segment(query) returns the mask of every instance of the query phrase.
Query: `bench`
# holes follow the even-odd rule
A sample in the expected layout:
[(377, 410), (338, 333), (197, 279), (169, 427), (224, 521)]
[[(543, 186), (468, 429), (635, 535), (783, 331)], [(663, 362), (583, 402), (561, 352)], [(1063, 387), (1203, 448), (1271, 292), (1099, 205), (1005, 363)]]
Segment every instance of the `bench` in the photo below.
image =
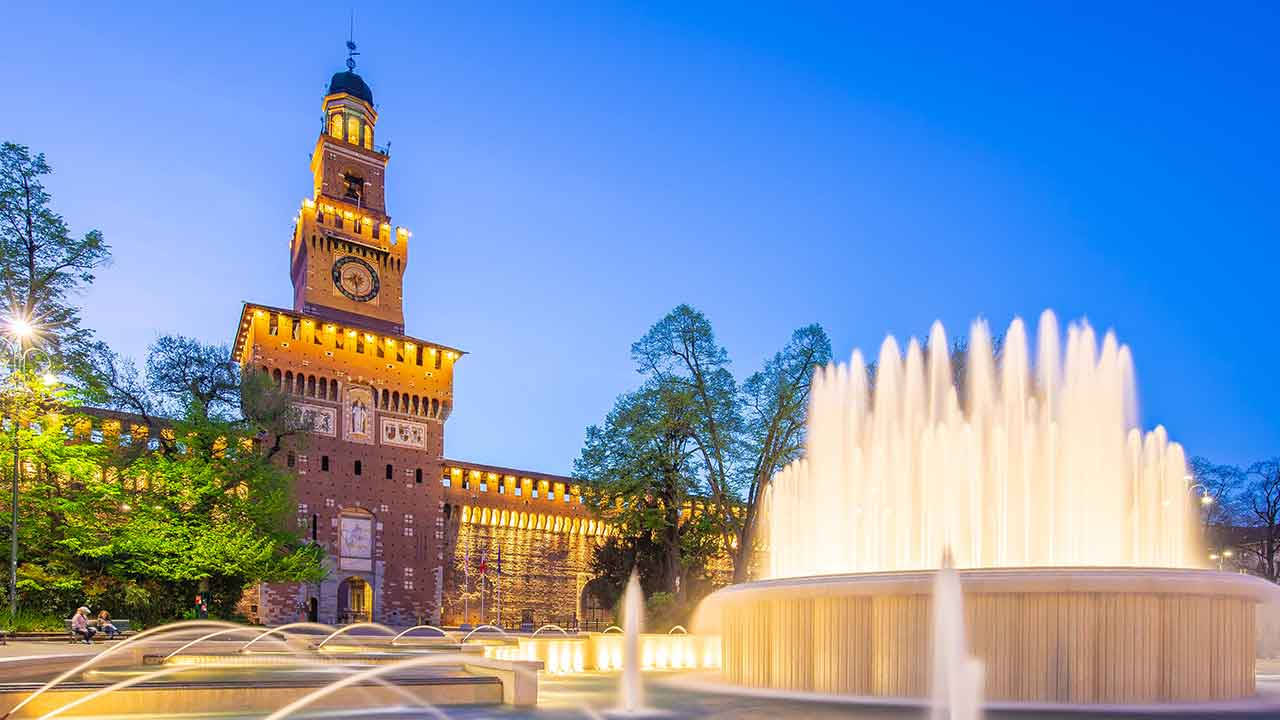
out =
[[(118, 637), (123, 636), (130, 628), (130, 620), (126, 619), (113, 619), (110, 622), (114, 625), (119, 632)], [(79, 642), (80, 638), (76, 635), (72, 629), (72, 619), (65, 619), (64, 624), (69, 641), (73, 643)], [(89, 627), (96, 627), (97, 623), (97, 619), (89, 619)], [(105, 633), (99, 631), (95, 638), (107, 639)]]

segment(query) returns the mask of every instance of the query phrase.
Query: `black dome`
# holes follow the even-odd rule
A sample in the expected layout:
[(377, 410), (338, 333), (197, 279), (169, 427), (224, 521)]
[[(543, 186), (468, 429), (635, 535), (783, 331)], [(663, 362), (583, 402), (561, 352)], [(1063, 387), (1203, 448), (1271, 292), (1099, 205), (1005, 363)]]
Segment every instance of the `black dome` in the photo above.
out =
[(344, 71), (333, 74), (329, 86), (328, 94), (346, 93), (363, 100), (370, 105), (374, 103), (371, 89), (360, 76), (350, 71)]

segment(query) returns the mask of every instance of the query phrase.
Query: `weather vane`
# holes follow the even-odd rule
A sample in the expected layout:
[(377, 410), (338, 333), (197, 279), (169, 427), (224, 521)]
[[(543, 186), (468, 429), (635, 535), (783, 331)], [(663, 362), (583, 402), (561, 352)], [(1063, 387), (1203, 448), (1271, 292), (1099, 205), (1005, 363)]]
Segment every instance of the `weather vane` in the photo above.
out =
[(346, 65), (349, 71), (354, 71), (356, 63), (354, 57), (360, 54), (354, 41), (354, 12), (352, 9), (350, 19), (349, 34), (349, 38), (346, 44), (348, 51), (348, 56), (346, 60)]

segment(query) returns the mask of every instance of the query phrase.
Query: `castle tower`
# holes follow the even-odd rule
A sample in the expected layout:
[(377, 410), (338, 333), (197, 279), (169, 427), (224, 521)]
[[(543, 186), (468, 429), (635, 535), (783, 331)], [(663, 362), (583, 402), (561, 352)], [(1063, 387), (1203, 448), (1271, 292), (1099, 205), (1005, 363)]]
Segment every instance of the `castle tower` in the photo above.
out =
[[(319, 583), (263, 583), (247, 595), (245, 613), (272, 625), (303, 619), (335, 624), (368, 620), (398, 625), (502, 619), (502, 610), (565, 622), (563, 613), (575, 614), (589, 564), (591, 543), (607, 534), (606, 524), (593, 519), (573, 478), (445, 459), (444, 428), (453, 406), (453, 371), (462, 351), (404, 334), (403, 285), (410, 232), (391, 226), (384, 195), (388, 153), (373, 142), (378, 118), (371, 90), (348, 57), (347, 70), (333, 75), (322, 103), (323, 125), (311, 158), (312, 192), (302, 203), (290, 243), (293, 309), (244, 304), (232, 350), (241, 368), (270, 376), (309, 427), (288, 441), (280, 460), (296, 474), (297, 513), (289, 528), (324, 550), (328, 577)], [(497, 591), (493, 579), (474, 578), (466, 560), (489, 557), (505, 574)]]
[(370, 87), (354, 70), (354, 59), (348, 59), (348, 70), (334, 74), (322, 103), (324, 121), (312, 155), (313, 195), (304, 201), (292, 241), (291, 266), (295, 311), (341, 322), (359, 321), (379, 332), (403, 334), (403, 281), (410, 234), (404, 228), (392, 228), (385, 201), (385, 172), (389, 157), (386, 149), (373, 144), (377, 115)]

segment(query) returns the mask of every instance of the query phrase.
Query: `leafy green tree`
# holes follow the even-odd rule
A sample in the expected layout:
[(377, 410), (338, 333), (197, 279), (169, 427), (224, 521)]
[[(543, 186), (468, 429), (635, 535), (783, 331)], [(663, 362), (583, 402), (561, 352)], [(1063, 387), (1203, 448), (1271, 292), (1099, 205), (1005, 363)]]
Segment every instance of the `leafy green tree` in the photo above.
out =
[(42, 153), (32, 155), (27, 147), (7, 142), (0, 146), (0, 315), (9, 320), (18, 319), (29, 322), (38, 329), (35, 364), (48, 367), (90, 389), (97, 389), (90, 357), (102, 347), (93, 338), (92, 332), (82, 326), (74, 297), (92, 283), (95, 271), (109, 261), (109, 249), (99, 231), (91, 230), (79, 237), (73, 236), (63, 218), (52, 209), (50, 196), (41, 179), (52, 172)]
[(647, 568), (643, 579), (664, 590), (678, 591), (688, 563), (681, 552), (681, 515), (690, 501), (690, 482), (694, 475), (691, 463), (695, 449), (692, 435), (694, 417), (686, 394), (654, 380), (637, 391), (619, 397), (603, 425), (589, 427), (583, 451), (575, 464), (575, 475), (588, 480), (588, 496), (595, 507), (610, 518), (622, 536), (636, 540), (631, 549), (651, 547), (657, 556), (652, 568)]
[[(226, 350), (181, 338), (161, 338), (150, 357), (145, 381), (130, 364), (112, 355), (103, 369), (113, 403), (134, 409), (124, 418), (117, 431), (99, 421), (100, 429), (86, 435), (88, 416), (77, 417), (57, 402), (58, 419), (35, 423), (22, 441), (28, 464), (21, 504), (22, 600), (67, 612), (81, 602), (104, 606), (147, 622), (180, 616), (199, 586), (207, 587), (212, 612), (228, 616), (246, 586), (259, 581), (315, 581), (325, 576), (321, 551), (288, 531), (293, 507), (292, 475), (272, 459), (287, 437), (305, 430), (287, 402), (268, 380), (256, 374), (238, 376)], [(159, 408), (181, 408), (181, 415), (167, 417)]]
[[(758, 545), (756, 531), (763, 490), (774, 473), (800, 454), (813, 369), (830, 361), (830, 342), (818, 324), (796, 329), (788, 343), (740, 385), (731, 373), (728, 351), (718, 343), (708, 318), (690, 306), (680, 305), (655, 324), (631, 349), (644, 383), (640, 391), (621, 397), (603, 427), (591, 428), (576, 473), (590, 485), (602, 488), (602, 508), (620, 522), (624, 535), (629, 528), (664, 529), (671, 523), (662, 520), (666, 499), (685, 505), (690, 498), (700, 498), (705, 509), (685, 530), (675, 529), (661, 545), (668, 557), (665, 568), (689, 567), (676, 553), (690, 553), (701, 565), (712, 551), (728, 554), (736, 581), (747, 578)], [(654, 447), (638, 440), (668, 438), (666, 464), (637, 449)]]
[(762, 493), (773, 475), (800, 456), (804, 445), (805, 425), (814, 369), (831, 361), (830, 341), (821, 326), (815, 324), (796, 329), (787, 345), (744, 381), (739, 399), (744, 426), (739, 463), (741, 482), (734, 488), (732, 498), (720, 504), (728, 509), (729, 527), (734, 531), (734, 582), (742, 582), (748, 578), (755, 551)]

